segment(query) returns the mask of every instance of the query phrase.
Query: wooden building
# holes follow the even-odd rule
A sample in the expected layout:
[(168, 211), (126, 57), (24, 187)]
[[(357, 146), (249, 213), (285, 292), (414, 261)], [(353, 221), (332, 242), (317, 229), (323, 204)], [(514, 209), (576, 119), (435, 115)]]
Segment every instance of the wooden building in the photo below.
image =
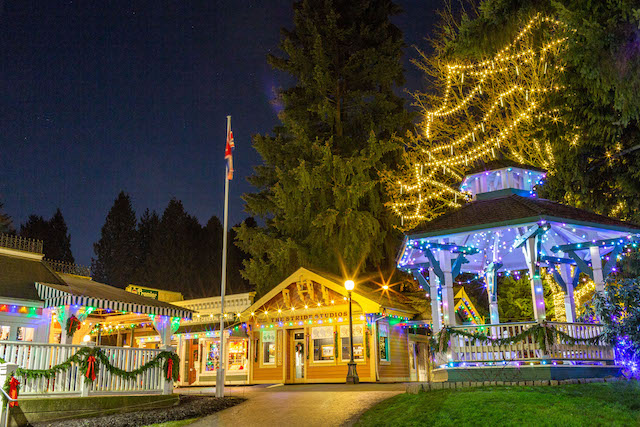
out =
[[(300, 268), (245, 311), (242, 316), (248, 326), (250, 341), (250, 383), (317, 383), (344, 382), (347, 374), (347, 364), (350, 358), (349, 331), (349, 312), (347, 292), (339, 280), (331, 279), (304, 268)], [(385, 286), (358, 282), (352, 294), (353, 308), (353, 352), (361, 382), (426, 380), (427, 371), (427, 343), (426, 328), (407, 327), (407, 322), (419, 313), (402, 301), (401, 295)]]

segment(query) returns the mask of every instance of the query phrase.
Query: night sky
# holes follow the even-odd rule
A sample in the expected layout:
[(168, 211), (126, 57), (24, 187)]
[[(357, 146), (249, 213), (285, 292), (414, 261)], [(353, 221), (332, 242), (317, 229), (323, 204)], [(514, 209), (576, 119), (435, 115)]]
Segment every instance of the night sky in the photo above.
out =
[[(271, 101), (275, 88), (288, 83), (286, 76), (272, 70), (266, 62), (267, 52), (277, 53), (281, 27), (292, 27), (292, 2), (280, 0), (256, 1), (245, 0), (105, 1), (5, 0), (0, 13), (0, 199), (17, 229), (31, 213), (49, 218), (60, 206), (71, 234), (73, 252), (77, 263), (89, 265), (93, 253), (92, 244), (97, 241), (106, 215), (120, 189), (130, 194), (139, 217), (147, 206), (161, 214), (172, 196), (183, 201), (186, 209), (204, 224), (213, 213), (222, 219), (224, 191), (224, 150), (226, 115), (231, 114), (236, 147), (234, 155), (235, 176), (231, 183), (230, 224), (239, 223), (246, 215), (240, 195), (252, 189), (245, 179), (261, 161), (251, 146), (251, 134), (270, 132), (278, 120)], [(393, 20), (404, 32), (407, 45), (429, 48), (424, 38), (432, 31), (440, 1), (397, 1), (406, 12)], [(408, 61), (417, 54), (409, 47), (404, 55), (408, 90), (422, 89), (421, 76)]]

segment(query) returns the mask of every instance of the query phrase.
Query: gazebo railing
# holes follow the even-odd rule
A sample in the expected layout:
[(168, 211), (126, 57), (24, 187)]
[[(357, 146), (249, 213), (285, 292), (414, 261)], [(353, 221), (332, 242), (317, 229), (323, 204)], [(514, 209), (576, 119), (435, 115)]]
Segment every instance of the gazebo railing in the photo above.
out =
[[(503, 362), (546, 362), (562, 363), (583, 362), (592, 363), (597, 362), (612, 363), (614, 359), (613, 349), (602, 340), (594, 344), (570, 344), (559, 338), (545, 352), (532, 336), (504, 345), (499, 345), (488, 342), (482, 342), (469, 337), (452, 334), (450, 340), (448, 361), (453, 363), (486, 364), (493, 364)], [(492, 338), (506, 338), (513, 337), (538, 324), (535, 322), (520, 322), (489, 325), (459, 326), (451, 329), (472, 333), (479, 333)], [(603, 326), (595, 324), (556, 322), (547, 322), (551, 325), (574, 338), (594, 338), (602, 333)]]
[[(68, 345), (40, 343), (2, 341), (0, 344), (0, 357), (8, 363), (15, 364), (22, 368), (31, 369), (45, 370), (64, 362), (86, 345)], [(145, 393), (162, 394), (165, 380), (162, 366), (155, 366), (138, 375), (135, 379), (124, 379), (110, 374), (108, 370), (100, 367), (96, 370), (96, 378), (88, 391), (88, 395), (115, 394), (140, 394)], [(20, 378), (20, 396), (31, 396), (62, 395), (79, 396), (83, 393), (81, 383), (85, 381), (84, 373), (76, 363), (72, 363), (71, 367), (58, 373), (53, 378)], [(111, 364), (123, 370), (130, 371), (137, 369), (158, 355), (163, 350), (100, 346), (99, 349), (108, 357)]]

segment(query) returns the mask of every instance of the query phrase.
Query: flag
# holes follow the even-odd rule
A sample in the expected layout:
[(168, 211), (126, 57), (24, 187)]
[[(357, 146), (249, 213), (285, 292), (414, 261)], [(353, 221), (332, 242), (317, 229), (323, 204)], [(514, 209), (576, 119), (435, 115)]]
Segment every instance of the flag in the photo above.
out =
[(226, 142), (225, 155), (226, 165), (227, 177), (228, 181), (233, 179), (233, 160), (232, 156), (235, 145), (234, 144), (233, 134), (229, 126)]

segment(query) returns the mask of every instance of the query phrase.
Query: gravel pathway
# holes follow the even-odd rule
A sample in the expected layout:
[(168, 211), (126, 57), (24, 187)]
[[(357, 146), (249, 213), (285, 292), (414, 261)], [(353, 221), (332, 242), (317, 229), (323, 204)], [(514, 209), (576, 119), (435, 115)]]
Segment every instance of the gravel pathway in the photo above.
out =
[(91, 418), (77, 419), (69, 419), (52, 422), (36, 423), (35, 426), (40, 427), (79, 427), (90, 426), (113, 427), (125, 427), (142, 426), (171, 421), (202, 417), (233, 406), (245, 400), (238, 397), (231, 397), (219, 398), (208, 396), (180, 396), (180, 402), (177, 406), (166, 408), (116, 414)]

